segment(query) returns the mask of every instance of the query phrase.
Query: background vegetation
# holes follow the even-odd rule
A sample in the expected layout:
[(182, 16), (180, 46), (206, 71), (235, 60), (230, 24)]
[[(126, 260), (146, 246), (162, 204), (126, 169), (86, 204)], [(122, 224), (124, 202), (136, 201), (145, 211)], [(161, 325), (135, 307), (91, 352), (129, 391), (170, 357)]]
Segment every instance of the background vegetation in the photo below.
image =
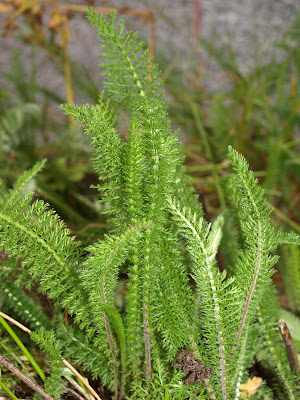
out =
[[(171, 61), (158, 55), (157, 59), (164, 74), (166, 91), (170, 99), (170, 113), (173, 125), (179, 127), (184, 142), (183, 151), (186, 156), (186, 164), (205, 211), (207, 220), (213, 220), (226, 206), (223, 178), (227, 176), (228, 163), (227, 150), (229, 143), (246, 157), (268, 196), (269, 202), (275, 205), (272, 215), (274, 226), (279, 230), (300, 232), (300, 139), (299, 123), (300, 91), (300, 15), (295, 15), (282, 38), (275, 46), (274, 55), (267, 63), (261, 62), (252, 70), (246, 73), (240, 70), (231, 46), (219, 48), (207, 41), (201, 40), (199, 45), (209, 59), (213, 59), (230, 82), (227, 86), (212, 92), (199, 77), (199, 70), (195, 69), (188, 77), (184, 77)], [(100, 88), (92, 81), (82, 66), (72, 61), (68, 55), (69, 23), (73, 10), (54, 7), (46, 25), (45, 16), (50, 11), (38, 3), (33, 4), (11, 1), (6, 3), (8, 14), (2, 33), (18, 35), (20, 42), (30, 48), (31, 55), (29, 72), (23, 67), (27, 63), (17, 51), (12, 55), (10, 71), (1, 74), (0, 109), (0, 177), (5, 183), (0, 196), (4, 197), (20, 173), (45, 157), (48, 161), (44, 169), (31, 183), (31, 190), (51, 204), (68, 224), (73, 234), (87, 245), (102, 237), (106, 230), (106, 221), (102, 205), (96, 202), (98, 198), (97, 192), (90, 187), (97, 184), (97, 178), (93, 172), (89, 161), (90, 148), (80, 129), (74, 126), (71, 119), (65, 119), (58, 109), (58, 105), (66, 101), (72, 104), (74, 91), (82, 90), (90, 103), (96, 102)], [(295, 247), (291, 246), (280, 249), (280, 270), (274, 277), (275, 283), (280, 292), (280, 303), (283, 308), (282, 315), (287, 320), (295, 341), (297, 352), (300, 353), (299, 321), (300, 313), (300, 251)], [(63, 77), (66, 85), (66, 97), (62, 98), (45, 87), (38, 86), (36, 54), (40, 51), (44, 51)], [(21, 351), (8, 336), (4, 324), (1, 332), (0, 353), (12, 356), (19, 367), (31, 377), (37, 374)], [(17, 305), (13, 305), (5, 291), (9, 283), (1, 281), (0, 310), (26, 324), (26, 318), (17, 314)], [(38, 293), (33, 286), (27, 294), (51, 316), (55, 311), (50, 301)], [(218, 256), (221, 268), (231, 267), (233, 254), (228, 245), (222, 245)], [(267, 364), (258, 360), (253, 375), (270, 379)], [(3, 370), (7, 387), (16, 388), (16, 377)], [(26, 396), (26, 389), (18, 381), (16, 395)], [(37, 359), (44, 365), (43, 354), (35, 347), (33, 351)], [(124, 283), (121, 276), (119, 293), (117, 299), (121, 305)], [(26, 335), (20, 332), (20, 339), (27, 347), (31, 346)], [(232, 228), (228, 222), (224, 229), (228, 238)], [(127, 122), (126, 118), (120, 128), (126, 136)], [(37, 321), (42, 317), (37, 306)], [(57, 106), (57, 111), (53, 115), (53, 105)]]

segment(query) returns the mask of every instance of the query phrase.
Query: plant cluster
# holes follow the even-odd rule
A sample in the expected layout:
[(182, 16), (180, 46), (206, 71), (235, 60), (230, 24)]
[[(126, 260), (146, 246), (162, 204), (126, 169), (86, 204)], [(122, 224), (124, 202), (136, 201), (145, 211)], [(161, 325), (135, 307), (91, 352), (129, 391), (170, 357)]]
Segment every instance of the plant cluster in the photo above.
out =
[[(202, 206), (192, 188), (184, 166), (176, 131), (172, 132), (167, 115), (167, 105), (157, 67), (135, 34), (125, 33), (123, 20), (116, 24), (114, 13), (107, 17), (90, 10), (87, 17), (98, 31), (101, 43), (106, 90), (96, 105), (67, 105), (61, 106), (89, 135), (94, 155), (92, 161), (100, 180), (97, 186), (109, 220), (109, 232), (104, 238), (85, 248), (70, 232), (54, 211), (42, 200), (32, 201), (32, 195), (25, 187), (44, 165), (41, 161), (20, 177), (2, 201), (0, 207), (0, 246), (6, 256), (1, 267), (1, 285), (3, 296), (11, 308), (34, 330), (33, 339), (45, 352), (50, 361), (51, 374), (46, 380), (45, 389), (57, 400), (64, 391), (61, 377), (64, 373), (59, 361), (61, 355), (90, 373), (111, 391), (113, 399), (193, 399), (238, 400), (242, 386), (257, 353), (268, 359), (277, 377), (276, 397), (293, 400), (297, 398), (297, 375), (290, 370), (288, 358), (277, 328), (278, 316), (275, 290), (271, 279), (278, 257), (274, 254), (279, 244), (300, 245), (298, 234), (277, 232), (269, 217), (271, 211), (264, 194), (243, 156), (229, 146), (228, 156), (233, 169), (226, 182), (226, 191), (231, 207), (210, 223), (205, 220)], [(51, 300), (55, 309), (55, 318), (48, 318), (28, 297), (25, 290), (35, 287)], [(127, 137), (123, 138), (116, 130), (116, 109), (125, 110), (131, 119)], [(216, 261), (221, 240), (227, 246), (232, 260), (227, 271), (221, 272)], [(120, 275), (125, 280), (124, 297), (120, 305), (116, 307), (116, 295)], [(224, 223), (231, 220), (232, 233), (222, 239)], [(261, 389), (265, 398), (274, 398), (268, 389)], [(67, 310), (71, 319), (63, 318), (62, 309)]]

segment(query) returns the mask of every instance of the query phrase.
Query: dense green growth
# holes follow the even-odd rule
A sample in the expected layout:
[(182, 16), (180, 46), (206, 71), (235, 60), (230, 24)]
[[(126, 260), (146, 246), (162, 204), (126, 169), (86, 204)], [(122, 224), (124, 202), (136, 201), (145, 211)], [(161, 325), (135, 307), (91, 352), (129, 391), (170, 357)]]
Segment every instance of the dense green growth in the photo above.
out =
[[(19, 315), (33, 315), (35, 319), (31, 326), (35, 330), (37, 317), (42, 327), (33, 337), (46, 353), (53, 371), (45, 387), (58, 400), (63, 392), (59, 387), (63, 370), (59, 368), (59, 353), (90, 372), (112, 391), (114, 399), (207, 399), (226, 400), (239, 398), (240, 388), (259, 348), (264, 345), (278, 378), (277, 396), (292, 400), (297, 399), (295, 375), (290, 371), (288, 360), (277, 332), (277, 308), (271, 278), (277, 258), (274, 253), (279, 244), (299, 245), (299, 235), (276, 232), (269, 219), (271, 210), (265, 200), (264, 194), (243, 156), (229, 146), (228, 155), (234, 171), (228, 178), (227, 189), (234, 212), (224, 212), (211, 224), (205, 220), (201, 206), (186, 174), (177, 134), (171, 130), (166, 110), (167, 106), (157, 68), (144, 46), (131, 32), (124, 34), (123, 21), (116, 25), (114, 14), (108, 17), (89, 10), (88, 17), (93, 26), (98, 29), (101, 43), (106, 90), (100, 97), (97, 105), (89, 106), (64, 105), (63, 109), (74, 117), (90, 137), (94, 154), (93, 163), (100, 180), (98, 187), (109, 218), (110, 233), (86, 249), (73, 237), (57, 215), (41, 200), (32, 201), (32, 194), (22, 190), (44, 164), (40, 163), (22, 175), (0, 206), (0, 245), (10, 259), (1, 270), (1, 285), (8, 300), (12, 297), (11, 307)], [(17, 275), (16, 284), (23, 288), (35, 286), (52, 300), (58, 317), (53, 320), (39, 316), (40, 310), (33, 314), (34, 304), (21, 300), (26, 294), (5, 284)], [(219, 270), (216, 260), (225, 220), (231, 219), (237, 235), (231, 238), (239, 249), (233, 256), (228, 274)], [(117, 131), (115, 108), (124, 109), (131, 118), (127, 137), (123, 139)], [(118, 308), (115, 303), (118, 281), (121, 274), (126, 277), (125, 302)], [(73, 319), (69, 324), (61, 318), (61, 308), (66, 308)], [(188, 372), (187, 365), (194, 365)]]

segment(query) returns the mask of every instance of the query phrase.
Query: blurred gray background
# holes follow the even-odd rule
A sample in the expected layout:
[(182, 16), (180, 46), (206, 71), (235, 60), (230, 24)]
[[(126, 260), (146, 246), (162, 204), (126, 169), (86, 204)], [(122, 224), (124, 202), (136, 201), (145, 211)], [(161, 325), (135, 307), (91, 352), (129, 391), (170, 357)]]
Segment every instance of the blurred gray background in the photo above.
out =
[[(263, 62), (272, 56), (272, 44), (279, 40), (282, 34), (291, 23), (296, 13), (300, 11), (300, 0), (166, 0), (120, 0), (100, 1), (95, 0), (95, 6), (117, 7), (127, 7), (139, 9), (152, 10), (156, 15), (155, 53), (166, 58), (168, 64), (173, 63), (182, 70), (182, 74), (188, 74), (189, 68), (194, 68), (195, 64), (204, 71), (214, 72), (209, 78), (207, 84), (213, 89), (217, 89), (218, 85), (226, 84), (218, 75), (218, 70), (217, 66), (208, 62), (206, 53), (195, 46), (199, 39), (204, 37), (220, 47), (230, 44), (237, 56), (238, 63), (242, 71), (246, 71), (259, 63)], [(72, 58), (84, 64), (93, 80), (100, 83), (100, 77), (97, 38), (96, 32), (92, 29), (82, 15), (77, 14), (71, 21), (71, 37), (69, 45), (69, 53)], [(37, 49), (37, 58), (38, 64), (37, 77), (40, 84), (45, 85), (63, 96), (64, 92), (64, 83), (63, 76), (57, 73), (55, 66), (49, 62), (47, 55), (41, 49)], [(0, 70), (2, 74), (11, 68), (11, 57), (15, 49), (19, 49), (26, 69), (30, 66), (30, 47), (17, 40), (16, 35), (12, 35), (8, 37), (0, 37)], [(126, 18), (126, 27), (138, 31), (139, 35), (148, 41), (149, 35), (149, 24), (145, 24), (140, 18), (130, 16)], [(75, 93), (75, 101), (80, 102), (84, 101), (80, 94)], [(6, 15), (0, 13), (1, 23)], [(79, 0), (71, 3), (81, 4)]]

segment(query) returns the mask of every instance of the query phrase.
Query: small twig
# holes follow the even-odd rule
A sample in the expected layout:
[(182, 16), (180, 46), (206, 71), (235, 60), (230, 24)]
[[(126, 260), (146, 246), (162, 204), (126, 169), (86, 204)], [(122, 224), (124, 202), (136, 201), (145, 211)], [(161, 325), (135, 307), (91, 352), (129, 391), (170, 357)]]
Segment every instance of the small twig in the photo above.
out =
[(300, 368), (298, 359), (297, 354), (293, 340), (291, 336), (288, 328), (285, 321), (281, 318), (278, 323), (278, 326), (284, 342), (286, 348), (287, 354), (292, 371), (293, 372), (299, 374), (300, 372)]
[(74, 373), (74, 375), (78, 377), (78, 378), (84, 385), (91, 394), (92, 395), (98, 400), (101, 400), (100, 396), (96, 393), (94, 389), (89, 385), (88, 379), (81, 375), (67, 360), (63, 359), (62, 358), (62, 363)]
[(196, 126), (201, 138), (206, 156), (208, 160), (211, 164), (216, 166), (212, 169), (212, 173), (214, 180), (214, 182), (218, 196), (220, 205), (223, 212), (226, 208), (226, 204), (223, 190), (220, 184), (219, 177), (217, 171), (216, 163), (214, 161), (213, 153), (208, 139), (206, 131), (200, 119), (199, 111), (197, 106), (195, 102), (190, 101), (191, 109)]
[(85, 400), (84, 397), (83, 397), (75, 391), (70, 388), (66, 387), (63, 388), (67, 391), (67, 392), (71, 394), (80, 400)]
[(1, 316), (8, 321), (17, 326), (24, 331), (29, 334), (31, 334), (31, 330), (20, 323), (9, 316), (5, 314), (0, 311), (0, 316)]
[(94, 397), (90, 394), (84, 391), (80, 385), (72, 378), (69, 376), (67, 375), (63, 377), (78, 391), (78, 392), (82, 394), (83, 398), (84, 396), (86, 400), (94, 400)]
[(43, 390), (41, 386), (40, 386), (34, 381), (24, 373), (14, 366), (8, 359), (3, 356), (0, 355), (0, 364), (2, 365), (9, 370), (18, 377), (26, 384), (45, 399), (46, 400), (54, 400), (54, 398)]
[[(89, 385), (88, 379), (81, 375), (67, 360), (63, 359), (62, 358), (62, 363), (73, 372), (76, 377), (83, 383), (86, 388), (91, 394), (93, 396), (98, 400), (101, 400), (100, 396), (96, 393), (94, 389)], [(17, 321), (12, 318), (4, 313), (0, 311), (0, 316), (7, 320), (29, 334), (30, 335), (31, 334), (31, 330)]]

